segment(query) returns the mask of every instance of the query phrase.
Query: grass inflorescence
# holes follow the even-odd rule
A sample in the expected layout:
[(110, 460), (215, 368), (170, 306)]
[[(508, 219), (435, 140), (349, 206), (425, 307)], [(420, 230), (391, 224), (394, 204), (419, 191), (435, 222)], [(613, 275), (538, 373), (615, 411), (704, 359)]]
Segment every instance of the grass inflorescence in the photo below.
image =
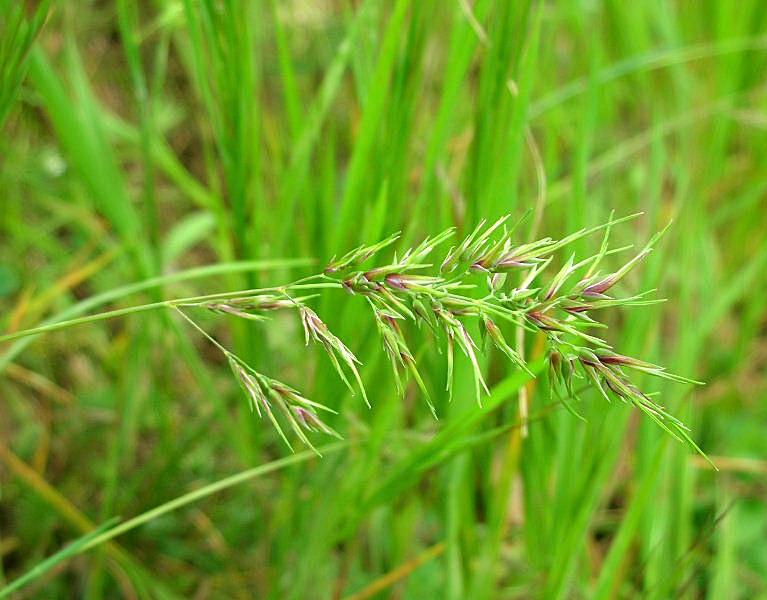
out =
[[(600, 270), (605, 257), (628, 248), (609, 249), (610, 228), (638, 215), (610, 220), (604, 225), (578, 231), (559, 240), (547, 237), (531, 242), (517, 242), (507, 214), (490, 225), (484, 221), (440, 256), (438, 251), (456, 236), (452, 227), (376, 266), (368, 265), (399, 239), (397, 233), (375, 244), (359, 246), (338, 259), (333, 258), (322, 273), (281, 287), (208, 296), (200, 300), (182, 299), (158, 304), (176, 309), (223, 352), (254, 413), (269, 420), (287, 445), (292, 449), (284, 424), (305, 444), (314, 448), (306, 433), (320, 432), (340, 437), (319, 415), (320, 411), (336, 412), (323, 404), (303, 397), (299, 391), (258, 371), (204, 332), (183, 309), (196, 308), (258, 322), (266, 321), (270, 312), (284, 310), (297, 312), (307, 343), (316, 342), (324, 351), (341, 380), (353, 395), (358, 391), (369, 408), (371, 404), (359, 371), (361, 361), (308, 304), (315, 297), (294, 292), (331, 287), (367, 300), (399, 393), (404, 396), (408, 376), (416, 383), (435, 418), (438, 412), (406, 337), (403, 323), (411, 322), (443, 343), (446, 351), (448, 399), (453, 397), (454, 354), (456, 346), (471, 363), (476, 401), (481, 407), (483, 395), (490, 395), (478, 354), (491, 345), (507, 358), (512, 366), (534, 376), (523, 357), (504, 336), (503, 328), (520, 328), (546, 336), (550, 389), (570, 412), (582, 419), (573, 402), (579, 400), (574, 383), (580, 379), (594, 386), (609, 403), (613, 397), (633, 405), (668, 433), (702, 454), (686, 426), (632, 382), (628, 370), (678, 382), (696, 384), (700, 382), (672, 373), (660, 366), (617, 353), (597, 332), (607, 327), (595, 318), (598, 311), (610, 307), (629, 307), (663, 302), (644, 293), (622, 297), (614, 295), (614, 287), (652, 252), (665, 230), (652, 237), (642, 250), (613, 271)], [(572, 253), (559, 270), (545, 280), (555, 252), (584, 237), (603, 230), (603, 240), (598, 253), (579, 259)], [(470, 331), (478, 326), (482, 339), (478, 342)]]

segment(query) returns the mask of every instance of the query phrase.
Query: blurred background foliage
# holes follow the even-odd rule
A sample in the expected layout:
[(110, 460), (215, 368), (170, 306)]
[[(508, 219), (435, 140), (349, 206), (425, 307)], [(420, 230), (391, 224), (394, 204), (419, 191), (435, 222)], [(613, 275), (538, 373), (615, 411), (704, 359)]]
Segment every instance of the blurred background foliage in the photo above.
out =
[[(767, 5), (763, 1), (465, 0), (145, 0), (0, 2), (0, 331), (13, 332), (45, 321), (154, 300), (283, 283), (318, 270), (333, 253), (403, 230), (403, 246), (453, 224), (466, 233), (479, 219), (535, 211), (522, 233), (556, 236), (640, 210), (644, 216), (615, 230), (616, 241), (637, 246), (673, 218), (675, 223), (658, 251), (623, 286), (631, 291), (658, 287), (667, 304), (610, 313), (610, 340), (621, 350), (709, 383), (700, 389), (642, 381), (693, 428), (693, 436), (722, 470), (718, 473), (623, 405), (606, 405), (595, 393), (584, 394), (586, 425), (551, 403), (545, 383), (527, 386), (532, 413), (527, 437), (518, 423), (517, 398), (523, 379), (492, 355), (487, 366), (496, 401), (481, 411), (475, 406), (469, 366), (459, 361), (455, 399), (446, 403), (443, 360), (425, 333), (408, 333), (442, 418), (435, 423), (415, 388), (399, 399), (362, 300), (326, 293), (315, 308), (362, 360), (372, 411), (335, 379), (326, 358), (303, 346), (297, 321), (280, 317), (265, 326), (220, 317), (203, 319), (206, 328), (256, 366), (340, 411), (331, 423), (352, 443), (318, 460), (309, 456), (155, 517), (81, 556), (60, 561), (18, 597), (61, 598), (426, 598), (767, 598), (767, 416), (765, 367), (767, 363)], [(0, 354), (0, 583), (9, 582), (108, 518), (137, 516), (201, 486), (289, 454), (271, 429), (251, 415), (220, 354), (168, 313), (150, 313), (3, 345)], [(527, 339), (528, 357), (542, 356), (540, 339)], [(583, 240), (578, 252), (595, 251), (599, 240)]]

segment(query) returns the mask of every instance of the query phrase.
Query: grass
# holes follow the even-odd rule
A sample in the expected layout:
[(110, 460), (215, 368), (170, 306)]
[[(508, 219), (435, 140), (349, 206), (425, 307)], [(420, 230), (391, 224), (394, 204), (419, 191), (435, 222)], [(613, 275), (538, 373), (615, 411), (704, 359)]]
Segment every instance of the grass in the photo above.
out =
[[(767, 12), (758, 0), (735, 3), (426, 1), (232, 2), (161, 0), (145, 3), (0, 3), (0, 336), (0, 590), (18, 597), (263, 598), (749, 598), (767, 596), (767, 506), (764, 502), (765, 294), (765, 79)], [(622, 297), (657, 288), (668, 303), (601, 312), (609, 329), (596, 331), (622, 353), (707, 383), (695, 388), (636, 371), (635, 383), (692, 429), (691, 437), (721, 469), (718, 473), (646, 418), (577, 379), (572, 416), (548, 389), (547, 330), (503, 327), (504, 346), (472, 361), (456, 352), (449, 402), (446, 358), (426, 331), (404, 326), (407, 349), (440, 420), (434, 419), (416, 380), (403, 374), (400, 394), (367, 301), (326, 287), (301, 292), (333, 337), (315, 329), (317, 343), (304, 348), (300, 321), (290, 310), (271, 312), (268, 324), (185, 306), (184, 312), (245, 364), (331, 409), (322, 420), (346, 439), (327, 450), (322, 434), (305, 434), (324, 456), (298, 448), (292, 455), (276, 431), (251, 413), (224, 356), (171, 311), (135, 308), (239, 290), (270, 288), (310, 276), (351, 248), (402, 233), (375, 265), (452, 226), (461, 240), (480, 222), (511, 214), (516, 241), (557, 238), (606, 223), (613, 213), (640, 217), (611, 229), (611, 245), (636, 248), (674, 219), (662, 242), (615, 286)], [(336, 339), (353, 355), (372, 408), (329, 367), (325, 344), (351, 375)], [(599, 234), (571, 241), (577, 259), (600, 253)], [(541, 280), (548, 285), (570, 257), (560, 249)], [(602, 273), (617, 272), (628, 259), (604, 255)], [(476, 406), (477, 373), (491, 392)], [(512, 364), (517, 352), (536, 378)], [(9, 339), (35, 327), (43, 334)], [(121, 318), (92, 319), (103, 310)], [(479, 340), (476, 318), (467, 331)]]

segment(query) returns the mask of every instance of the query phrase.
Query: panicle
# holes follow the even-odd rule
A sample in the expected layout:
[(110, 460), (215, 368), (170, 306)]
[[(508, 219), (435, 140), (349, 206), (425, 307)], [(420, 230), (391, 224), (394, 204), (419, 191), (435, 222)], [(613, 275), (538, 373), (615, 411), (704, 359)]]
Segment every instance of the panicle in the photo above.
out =
[[(362, 245), (329, 263), (321, 276), (352, 294), (364, 297), (368, 302), (399, 393), (404, 396), (407, 379), (414, 380), (435, 416), (436, 408), (405, 337), (405, 323), (425, 324), (434, 337), (446, 340), (447, 383), (448, 400), (452, 399), (455, 346), (471, 364), (477, 401), (480, 405), (483, 394), (490, 394), (479, 356), (480, 349), (470, 332), (472, 319), (478, 321), (481, 335), (515, 367), (534, 377), (535, 373), (504, 336), (504, 327), (521, 327), (546, 339), (550, 389), (577, 418), (574, 401), (579, 401), (574, 382), (583, 378), (608, 401), (615, 397), (633, 405), (675, 437), (699, 451), (682, 424), (634, 384), (626, 373), (632, 371), (683, 383), (700, 383), (668, 372), (664, 367), (615, 352), (605, 340), (593, 334), (593, 329), (606, 327), (591, 315), (601, 308), (646, 305), (661, 301), (647, 298), (645, 293), (627, 297), (612, 297), (614, 287), (650, 254), (663, 232), (654, 236), (642, 250), (616, 270), (605, 275), (598, 270), (606, 257), (627, 248), (608, 248), (612, 227), (637, 215), (615, 219), (612, 213), (606, 224), (578, 231), (559, 239), (548, 237), (521, 243), (511, 240), (518, 223), (508, 229), (508, 214), (489, 225), (484, 220), (448, 250), (438, 269), (428, 263), (436, 248), (455, 235), (452, 227), (395, 256), (388, 263), (360, 268), (367, 261), (400, 238), (398, 233), (372, 245)], [(239, 298), (219, 298), (196, 304), (209, 310), (258, 321), (271, 310), (298, 308), (306, 342), (315, 342), (322, 347), (345, 385), (355, 393), (348, 376), (350, 372), (369, 407), (369, 403), (358, 369), (359, 359), (305, 302), (311, 297), (291, 298), (286, 285), (284, 295), (260, 294)], [(310, 445), (307, 432), (338, 435), (319, 418), (318, 412), (328, 408), (309, 400), (285, 384), (261, 375), (225, 350), (235, 376), (248, 397), (253, 410), (269, 418), (289, 445), (280, 423), (288, 423), (298, 439)], [(540, 282), (555, 253), (580, 238), (602, 230), (604, 234), (598, 253), (578, 261), (573, 253), (547, 282)], [(475, 292), (471, 272), (485, 274), (486, 293)]]

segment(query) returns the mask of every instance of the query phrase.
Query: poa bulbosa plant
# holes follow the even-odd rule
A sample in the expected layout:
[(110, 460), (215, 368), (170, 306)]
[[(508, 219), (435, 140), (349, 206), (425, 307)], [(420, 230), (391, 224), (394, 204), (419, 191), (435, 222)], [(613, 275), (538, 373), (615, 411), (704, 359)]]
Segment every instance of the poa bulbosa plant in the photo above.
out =
[[(407, 323), (414, 324), (420, 335), (432, 336), (444, 349), (447, 377), (444, 387), (450, 400), (453, 394), (454, 355), (457, 349), (471, 363), (477, 404), (490, 393), (479, 358), (484, 349), (495, 348), (515, 368), (536, 376), (505, 333), (521, 329), (545, 336), (550, 390), (578, 419), (576, 382), (580, 380), (594, 387), (608, 403), (614, 399), (633, 405), (677, 440), (700, 452), (685, 425), (631, 381), (632, 371), (683, 383), (699, 383), (650, 363), (618, 353), (598, 332), (607, 326), (597, 318), (603, 309), (636, 307), (663, 301), (647, 297), (650, 291), (623, 297), (615, 292), (615, 286), (650, 254), (664, 232), (657, 233), (642, 249), (613, 271), (603, 269), (604, 258), (630, 249), (609, 247), (611, 228), (638, 215), (627, 216), (593, 228), (579, 230), (559, 240), (547, 237), (531, 242), (518, 242), (508, 215), (491, 224), (482, 221), (465, 238), (457, 240), (453, 227), (385, 261), (381, 257), (400, 237), (396, 234), (372, 245), (362, 245), (331, 261), (321, 273), (284, 286), (167, 301), (78, 319), (79, 323), (161, 307), (175, 310), (224, 354), (255, 415), (270, 421), (286, 444), (292, 448), (288, 430), (302, 443), (314, 448), (308, 435), (315, 433), (341, 437), (322, 420), (321, 413), (334, 411), (318, 401), (308, 399), (292, 387), (262, 373), (216, 341), (195, 322), (190, 313), (198, 309), (263, 323), (276, 311), (293, 311), (302, 324), (306, 344), (318, 344), (347, 388), (371, 406), (360, 371), (362, 364), (346, 343), (336, 336), (309, 303), (317, 296), (303, 293), (327, 288), (355, 296), (367, 303), (400, 396), (405, 394), (409, 381), (413, 381), (436, 418), (438, 414), (429, 386), (420, 373), (408, 337)], [(557, 271), (551, 268), (555, 254), (580, 238), (602, 231), (600, 251), (583, 259), (571, 254)], [(0, 341), (70, 326), (73, 320), (2, 337)], [(480, 338), (470, 332), (479, 326)]]

